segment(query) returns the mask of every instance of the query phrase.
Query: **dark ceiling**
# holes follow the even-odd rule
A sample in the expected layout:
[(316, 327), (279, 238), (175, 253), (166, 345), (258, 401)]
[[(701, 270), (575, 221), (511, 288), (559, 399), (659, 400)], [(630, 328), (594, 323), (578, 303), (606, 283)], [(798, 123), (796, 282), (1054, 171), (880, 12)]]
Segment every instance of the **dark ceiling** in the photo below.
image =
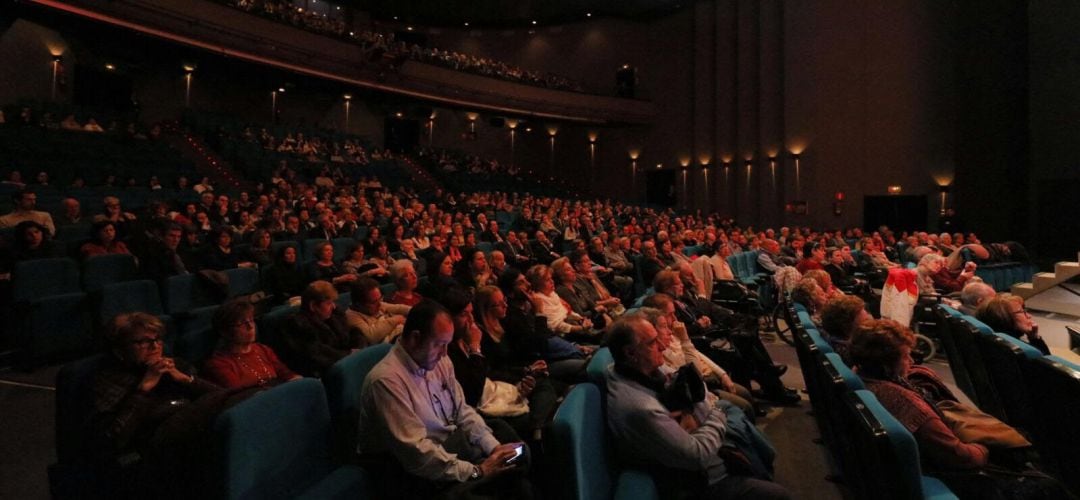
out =
[(602, 16), (613, 16), (629, 18), (648, 17), (677, 10), (684, 4), (689, 4), (692, 0), (330, 0), (330, 2), (351, 6), (371, 13), (376, 19), (393, 20), (438, 26), (461, 26), (466, 22), (473, 27), (529, 26), (535, 20), (538, 26), (581, 21)]

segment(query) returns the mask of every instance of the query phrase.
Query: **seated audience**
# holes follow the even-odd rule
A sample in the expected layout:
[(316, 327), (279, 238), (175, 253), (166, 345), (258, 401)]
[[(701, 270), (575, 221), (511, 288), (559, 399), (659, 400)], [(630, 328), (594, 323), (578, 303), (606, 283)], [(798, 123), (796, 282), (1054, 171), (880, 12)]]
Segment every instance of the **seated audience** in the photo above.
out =
[(202, 470), (195, 465), (202, 461), (215, 419), (235, 395), (197, 376), (191, 366), (182, 360), (166, 357), (163, 350), (165, 326), (157, 317), (141, 312), (120, 314), (112, 320), (106, 332), (109, 349), (93, 378), (93, 410), (88, 417), (89, 429), (97, 448), (93, 450), (105, 463), (129, 463), (121, 477), (123, 481), (133, 483), (132, 491), (151, 496), (183, 497), (182, 492), (191, 492)]
[(384, 302), (379, 284), (371, 278), (361, 278), (351, 284), (350, 289), (352, 303), (345, 313), (347, 323), (351, 330), (358, 331), (367, 345), (373, 345), (381, 343), (389, 343), (395, 341), (401, 333), (407, 315), (412, 306)]
[(267, 293), (272, 297), (272, 304), (277, 304), (298, 302), (295, 298), (299, 297), (308, 283), (307, 273), (300, 269), (298, 261), (298, 249), (294, 246), (281, 246), (277, 252), (274, 263), (266, 271), (263, 278)]
[(379, 497), (408, 498), (461, 497), (470, 492), (494, 494), (501, 498), (532, 498), (531, 489), (525, 477), (526, 460), (507, 463), (516, 453), (515, 448), (523, 445), (509, 426), (493, 422), (495, 432), (465, 400), (463, 389), (455, 378), (453, 363), (445, 356), (454, 338), (454, 321), (445, 308), (430, 300), (413, 307), (406, 321), (401, 339), (366, 377), (360, 396), (359, 439), (357, 449), (363, 463), (371, 465)]
[(455, 376), (462, 387), (466, 402), (487, 418), (501, 418), (512, 427), (518, 435), (532, 442), (538, 442), (541, 435), (541, 430), (550, 419), (556, 408), (558, 395), (548, 376), (547, 367), (545, 361), (537, 361), (526, 367), (496, 363), (482, 347), (493, 344), (475, 323), (473, 307), (468, 292), (459, 290), (447, 295), (444, 300), (455, 325), (454, 341), (448, 347), (448, 356), (453, 363)]
[(960, 293), (960, 305), (957, 311), (970, 316), (975, 316), (980, 306), (991, 298), (995, 296), (996, 292), (991, 286), (980, 280), (969, 280)]
[(220, 338), (218, 347), (204, 365), (205, 377), (224, 388), (232, 389), (254, 387), (264, 388), (301, 378), (281, 362), (272, 348), (256, 341), (255, 305), (244, 299), (234, 299), (225, 303), (216, 310), (212, 320), (213, 328)]
[(417, 273), (414, 267), (413, 262), (407, 259), (401, 259), (393, 263), (390, 268), (390, 277), (396, 288), (394, 293), (387, 302), (394, 304), (400, 304), (408, 306), (414, 306), (424, 299), (417, 291), (419, 280)]
[(13, 211), (0, 217), (0, 228), (15, 227), (20, 223), (26, 221), (32, 221), (43, 227), (48, 235), (55, 235), (56, 231), (52, 216), (46, 212), (35, 210), (37, 200), (37, 196), (35, 192), (29, 189), (22, 189), (11, 194), (11, 198), (14, 206)]
[[(999, 421), (991, 442), (982, 440), (991, 437), (984, 434), (977, 436), (963, 429), (964, 419), (946, 416), (958, 414), (950, 410), (965, 406), (952, 401), (942, 401), (909, 382), (908, 377), (913, 363), (911, 351), (915, 344), (914, 336), (909, 329), (892, 320), (878, 320), (865, 324), (854, 333), (848, 353), (855, 370), (878, 400), (914, 437), (918, 445), (924, 473), (940, 479), (960, 498), (1071, 498), (1063, 486), (1047, 476), (1036, 471), (1023, 459), (999, 463), (992, 463), (991, 446), (1003, 456), (1022, 453), (1031, 446), (1022, 435)], [(966, 414), (982, 412), (969, 407)], [(982, 421), (994, 418), (982, 413)]]
[(124, 242), (116, 239), (117, 233), (113, 222), (109, 221), (100, 221), (94, 223), (91, 230), (92, 236), (92, 240), (84, 244), (80, 248), (80, 254), (84, 259), (98, 255), (117, 254), (131, 254)]
[(1, 265), (9, 269), (13, 267), (15, 263), (23, 261), (58, 257), (62, 256), (62, 252), (52, 240), (47, 228), (31, 220), (24, 220), (15, 226), (13, 235), (14, 241), (9, 255), (4, 259), (5, 263)]
[(334, 251), (333, 244), (327, 240), (319, 243), (314, 247), (314, 251), (316, 258), (308, 263), (306, 267), (306, 273), (309, 281), (315, 281), (319, 280), (331, 282), (334, 286), (344, 287), (357, 279), (357, 275), (352, 273), (347, 273), (338, 263), (334, 261)]
[(1000, 293), (980, 305), (975, 317), (990, 327), (993, 331), (1009, 335), (1018, 339), (1026, 336), (1027, 342), (1045, 355), (1051, 355), (1050, 350), (1044, 339), (1039, 335), (1037, 324), (1025, 307), (1023, 298), (1009, 293)]
[(336, 309), (337, 292), (333, 285), (326, 281), (314, 281), (306, 287), (301, 296), (300, 309), (283, 324), (279, 333), (281, 340), (281, 359), (295, 372), (304, 376), (319, 377), (337, 361), (362, 347), (359, 333), (350, 331), (344, 314)]
[(548, 328), (557, 335), (573, 340), (575, 338), (585, 340), (596, 338), (597, 333), (593, 332), (591, 320), (573, 311), (569, 304), (556, 293), (552, 269), (546, 265), (538, 264), (530, 268), (526, 274), (531, 290), (530, 297), (536, 312), (546, 318)]
[[(531, 297), (532, 292), (530, 283), (526, 276), (516, 269), (510, 269), (500, 279), (499, 286), (507, 300), (507, 308), (505, 317), (499, 319), (514, 357), (519, 360), (543, 359), (547, 364), (552, 377), (570, 383), (584, 381), (587, 355), (593, 351), (592, 347), (572, 343), (552, 332), (548, 325), (548, 319), (540, 313)], [(481, 293), (478, 297), (481, 301), (478, 308), (483, 316), (481, 324), (486, 325), (489, 320), (486, 315), (498, 313), (498, 309), (484, 303), (485, 295)]]
[(837, 353), (846, 359), (848, 348), (852, 334), (861, 324), (874, 320), (871, 314), (866, 310), (864, 301), (858, 297), (845, 295), (829, 299), (821, 310), (820, 316), (821, 330), (822, 335)]
[(650, 470), (671, 469), (682, 472), (696, 480), (664, 485), (684, 489), (698, 489), (689, 494), (699, 498), (719, 499), (724, 498), (786, 499), (791, 496), (784, 488), (774, 483), (756, 478), (730, 473), (724, 457), (733, 450), (724, 441), (730, 425), (725, 411), (707, 400), (682, 402), (676, 407), (662, 402), (666, 393), (666, 381), (660, 370), (664, 360), (658, 334), (653, 326), (640, 316), (632, 315), (616, 321), (609, 330), (607, 344), (614, 359), (614, 366), (607, 370), (607, 418), (618, 458), (625, 464), (644, 467)]

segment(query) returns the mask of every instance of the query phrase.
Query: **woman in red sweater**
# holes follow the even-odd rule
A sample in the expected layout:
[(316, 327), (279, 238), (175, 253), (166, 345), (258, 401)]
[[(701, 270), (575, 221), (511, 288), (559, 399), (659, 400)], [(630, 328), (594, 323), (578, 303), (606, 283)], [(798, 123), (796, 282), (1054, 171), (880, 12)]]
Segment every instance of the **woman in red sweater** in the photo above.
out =
[(254, 305), (242, 299), (236, 299), (223, 304), (215, 313), (212, 325), (221, 338), (218, 348), (204, 366), (205, 377), (226, 388), (269, 387), (302, 377), (288, 368), (277, 356), (271, 348), (256, 341), (256, 329), (254, 317)]

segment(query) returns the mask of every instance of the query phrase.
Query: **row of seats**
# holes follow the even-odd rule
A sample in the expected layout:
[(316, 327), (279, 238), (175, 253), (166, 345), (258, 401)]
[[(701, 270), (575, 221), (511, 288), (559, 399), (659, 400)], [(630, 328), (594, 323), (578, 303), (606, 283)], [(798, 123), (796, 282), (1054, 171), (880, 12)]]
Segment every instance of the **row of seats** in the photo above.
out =
[[(323, 380), (301, 379), (261, 392), (222, 413), (213, 428), (210, 460), (203, 464), (209, 482), (202, 493), (207, 497), (231, 499), (252, 498), (279, 499), (304, 498), (374, 498), (371, 476), (361, 467), (345, 463), (356, 441), (359, 394), (366, 374), (389, 352), (390, 346), (384, 344), (363, 349), (341, 360), (331, 368)], [(102, 359), (101, 354), (65, 366), (57, 375), (57, 414), (56, 437), (58, 463), (49, 468), (55, 493), (65, 493), (63, 478), (78, 477), (85, 481), (76, 485), (65, 485), (77, 496), (93, 496), (96, 489), (107, 489), (114, 485), (91, 457), (90, 439), (86, 434), (86, 418), (92, 410), (93, 375)]]
[(589, 382), (576, 385), (568, 394), (556, 413), (549, 432), (545, 433), (545, 450), (555, 468), (553, 475), (561, 479), (552, 493), (558, 498), (570, 498), (578, 500), (651, 500), (660, 498), (657, 486), (650, 475), (644, 471), (618, 468), (606, 423), (606, 369), (613, 361), (610, 351), (605, 347), (596, 351), (587, 368)]
[(93, 346), (93, 331), (98, 330), (118, 313), (141, 311), (160, 316), (170, 328), (167, 341), (170, 346), (187, 332), (208, 329), (214, 308), (226, 298), (254, 293), (259, 287), (259, 275), (257, 270), (237, 268), (224, 271), (229, 280), (227, 290), (218, 290), (191, 274), (174, 276), (165, 280), (160, 288), (154, 281), (138, 279), (133, 256), (116, 254), (88, 258), (80, 277), (79, 266), (70, 258), (42, 259), (17, 263), (12, 272), (12, 309), (15, 322), (16, 344), (23, 349), (28, 366), (58, 354), (84, 352)]
[(893, 417), (825, 341), (805, 310), (796, 305), (785, 308), (788, 323), (794, 330), (795, 346), (811, 403), (823, 440), (839, 468), (841, 483), (857, 498), (913, 499), (956, 499), (955, 495), (940, 480), (922, 474), (918, 446), (910, 432)]
[(1033, 275), (1037, 272), (1037, 268), (1032, 264), (1015, 262), (1017, 263), (1010, 263), (979, 265), (974, 274), (979, 277), (986, 283), (993, 287), (995, 291), (1002, 292), (1009, 291), (1014, 284), (1028, 282), (1032, 281)]
[(980, 409), (1021, 430), (1032, 441), (1048, 469), (1074, 491), (1080, 491), (1080, 457), (1075, 453), (1080, 447), (1080, 437), (1074, 431), (1075, 424), (1080, 418), (1080, 366), (1057, 356), (1044, 356), (1035, 348), (1011, 336), (996, 332), (980, 321), (941, 304), (937, 311), (937, 335), (943, 345), (955, 382)]

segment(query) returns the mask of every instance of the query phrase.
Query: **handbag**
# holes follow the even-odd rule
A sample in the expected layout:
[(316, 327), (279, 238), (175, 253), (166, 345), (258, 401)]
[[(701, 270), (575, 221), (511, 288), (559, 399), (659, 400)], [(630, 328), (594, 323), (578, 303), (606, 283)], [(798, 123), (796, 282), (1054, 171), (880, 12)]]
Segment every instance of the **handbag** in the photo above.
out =
[(1006, 448), (1021, 448), (1033, 446), (1028, 440), (1012, 427), (993, 416), (985, 413), (978, 409), (959, 402), (945, 400), (939, 401), (936, 405), (943, 415), (943, 419), (962, 442), (967, 443), (978, 443), (989, 447)]
[(513, 417), (527, 414), (529, 410), (528, 401), (521, 393), (517, 386), (506, 382), (497, 381), (487, 378), (477, 409), (481, 414), (491, 417)]

